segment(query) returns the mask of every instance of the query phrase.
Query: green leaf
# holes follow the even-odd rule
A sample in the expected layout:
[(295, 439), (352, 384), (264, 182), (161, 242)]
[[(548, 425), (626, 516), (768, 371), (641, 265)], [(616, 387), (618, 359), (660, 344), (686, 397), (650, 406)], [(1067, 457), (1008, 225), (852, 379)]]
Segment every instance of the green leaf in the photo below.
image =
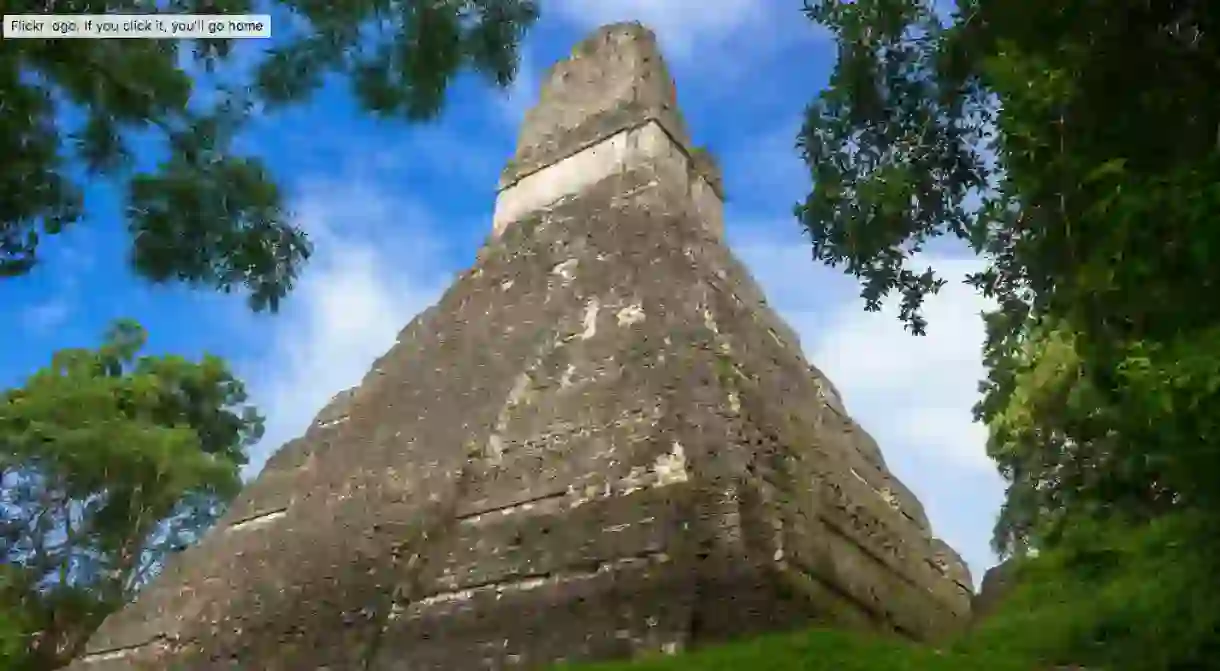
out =
[(1096, 168), (1087, 174), (1084, 180), (1087, 183), (1095, 182), (1121, 175), (1125, 168), (1127, 160), (1119, 157), (1107, 161)]

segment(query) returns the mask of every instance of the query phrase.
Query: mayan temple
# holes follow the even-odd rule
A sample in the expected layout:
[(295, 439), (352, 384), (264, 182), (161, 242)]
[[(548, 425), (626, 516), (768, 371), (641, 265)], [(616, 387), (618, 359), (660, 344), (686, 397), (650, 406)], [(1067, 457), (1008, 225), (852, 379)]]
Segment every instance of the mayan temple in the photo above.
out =
[(283, 446), (203, 541), (174, 558), (134, 604), (106, 620), (72, 670), (402, 671), (543, 668), (554, 662), (676, 652), (729, 638), (824, 623), (932, 641), (961, 627), (968, 617), (972, 582), (958, 554), (934, 536), (918, 500), (889, 473), (879, 448), (847, 415), (832, 384), (804, 359), (796, 336), (776, 315), (723, 239), (722, 188), (715, 164), (689, 138), (652, 32), (633, 22), (600, 28), (551, 70), (499, 186), (490, 236), (472, 268), (462, 273), (437, 304), (414, 319), (358, 386), (336, 397), (301, 437)]

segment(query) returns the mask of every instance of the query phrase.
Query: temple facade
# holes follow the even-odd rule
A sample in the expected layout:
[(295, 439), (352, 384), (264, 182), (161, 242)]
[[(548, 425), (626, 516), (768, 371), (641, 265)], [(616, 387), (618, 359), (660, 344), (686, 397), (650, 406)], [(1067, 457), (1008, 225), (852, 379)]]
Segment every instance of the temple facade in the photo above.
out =
[(692, 147), (655, 36), (637, 23), (606, 25), (551, 70), (501, 181), (489, 237), (473, 267), (461, 274), (437, 304), (411, 322), (358, 386), (334, 398), (303, 436), (283, 446), (202, 542), (175, 557), (135, 602), (106, 621), (71, 670), (448, 671), (545, 667), (554, 662), (676, 652), (711, 642), (818, 623), (934, 641), (968, 622), (972, 582), (960, 557), (933, 535), (918, 499), (889, 472), (878, 445), (848, 416), (832, 383), (805, 359), (796, 336), (770, 308), (755, 282), (725, 244), (721, 181), (713, 160)]

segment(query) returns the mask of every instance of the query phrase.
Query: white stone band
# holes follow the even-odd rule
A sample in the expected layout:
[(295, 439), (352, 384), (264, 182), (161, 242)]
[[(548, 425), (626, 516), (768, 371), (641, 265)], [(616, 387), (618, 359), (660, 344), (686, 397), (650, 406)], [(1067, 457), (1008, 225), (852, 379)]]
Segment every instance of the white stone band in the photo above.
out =
[(493, 220), (493, 235), (498, 238), (512, 224), (553, 205), (562, 199), (577, 195), (605, 178), (651, 163), (676, 184), (685, 183), (690, 198), (703, 221), (718, 235), (722, 235), (723, 225), (722, 202), (706, 179), (692, 168), (690, 158), (655, 120), (622, 131), (548, 166), (533, 172), (501, 190), (497, 196)]

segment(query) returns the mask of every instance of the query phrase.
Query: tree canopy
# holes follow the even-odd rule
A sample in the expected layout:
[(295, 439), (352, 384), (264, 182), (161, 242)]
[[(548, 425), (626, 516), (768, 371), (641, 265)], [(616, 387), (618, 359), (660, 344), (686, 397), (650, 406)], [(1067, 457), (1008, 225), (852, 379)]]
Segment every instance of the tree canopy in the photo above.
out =
[(262, 419), (247, 402), (245, 389), (223, 362), (211, 356), (194, 363), (181, 357), (139, 355), (146, 342), (146, 333), (134, 322), (116, 322), (99, 348), (56, 351), (49, 365), (30, 376), (22, 386), (0, 394), (0, 553), (0, 654), (9, 655), (11, 669), (51, 669), (69, 660), (105, 615), (129, 600), (150, 577), (167, 553), (188, 544), (212, 524), (240, 484), (239, 467), (246, 463), (246, 449), (261, 436)]
[[(123, 188), (126, 224), (131, 234), (130, 262), (136, 273), (154, 282), (178, 281), (221, 290), (246, 292), (253, 308), (274, 310), (293, 285), (312, 249), (305, 233), (293, 224), (277, 182), (259, 157), (243, 155), (232, 146), (252, 108), (272, 110), (304, 100), (331, 74), (346, 78), (362, 107), (374, 114), (413, 121), (430, 118), (440, 111), (449, 82), (463, 69), (472, 69), (502, 88), (513, 80), (518, 60), (517, 43), (538, 15), (534, 0), (350, 0), (343, 2), (278, 0), (270, 5), (276, 14), (277, 40), (260, 58), (249, 79), (220, 86), (206, 106), (192, 100), (194, 72), (215, 66), (234, 52), (231, 40), (6, 40), (0, 43), (0, 190), (0, 278), (27, 274), (38, 264), (40, 243), (85, 218), (82, 184), (103, 177)], [(252, 0), (67, 0), (54, 4), (59, 13), (183, 12), (248, 13)], [(143, 134), (163, 141), (167, 157), (151, 169), (135, 165), (131, 144)], [(21, 0), (6, 4), (5, 13), (45, 11), (45, 2)]]
[(1216, 332), (1220, 311), (1209, 297), (1217, 280), (1220, 236), (1211, 224), (1220, 158), (1219, 15), (1204, 2), (1129, 3), (1119, 8), (1086, 2), (969, 0), (943, 28), (930, 3), (919, 0), (826, 1), (805, 3), (810, 16), (836, 32), (840, 56), (830, 87), (810, 107), (799, 143), (815, 185), (798, 212), (819, 258), (862, 279), (867, 308), (894, 292), (902, 296), (903, 318), (917, 334), (927, 326), (919, 312), (922, 299), (941, 285), (931, 270), (911, 266), (914, 255), (936, 236), (954, 236), (985, 257), (991, 265), (970, 281), (1002, 307), (989, 317), (988, 378), (979, 414), (992, 425), (991, 451), (1015, 483), (1010, 505), (1021, 508), (1028, 497), (1035, 508), (1006, 515), (1014, 530), (1030, 524), (1036, 508), (1055, 509), (1062, 496), (1139, 515), (1188, 501), (1216, 505), (1209, 475), (1217, 466), (1215, 411), (1220, 374)]
[[(810, 104), (798, 143), (814, 185), (795, 212), (811, 238), (815, 258), (859, 278), (866, 309), (876, 309), (891, 294), (900, 298), (904, 323), (918, 335), (931, 327), (919, 312), (924, 298), (943, 285), (932, 269), (919, 266), (918, 254), (936, 237), (953, 237), (987, 260), (988, 267), (968, 281), (1000, 307), (986, 316), (985, 379), (975, 417), (989, 425), (988, 450), (1010, 485), (994, 538), (1000, 552), (1021, 554), (1031, 547), (1092, 559), (1114, 536), (1076, 533), (1078, 527), (1139, 530), (1144, 541), (1119, 542), (1134, 566), (1176, 566), (1189, 573), (1161, 604), (1120, 588), (1110, 606), (1136, 609), (1089, 630), (1093, 636), (1119, 621), (1157, 627), (1160, 646), (1177, 652), (1156, 658), (1126, 656), (1131, 668), (1198, 668), (1204, 638), (1172, 639), (1166, 629), (1195, 602), (1220, 611), (1220, 593), (1196, 584), (1216, 569), (1208, 532), (1220, 513), (1220, 424), (1220, 305), (1213, 298), (1220, 275), (1220, 229), (1213, 225), (1220, 189), (1220, 8), (1205, 1), (1103, 3), (1080, 0), (963, 0), (947, 21), (928, 0), (807, 0), (804, 11), (835, 35), (838, 55), (830, 86)], [(1197, 548), (1176, 562), (1164, 562), (1165, 539), (1181, 531), (1172, 548)], [(1112, 580), (1129, 588), (1150, 576), (1132, 573)], [(1074, 570), (1089, 562), (1063, 561)], [(1088, 599), (1089, 588), (1071, 592)]]

